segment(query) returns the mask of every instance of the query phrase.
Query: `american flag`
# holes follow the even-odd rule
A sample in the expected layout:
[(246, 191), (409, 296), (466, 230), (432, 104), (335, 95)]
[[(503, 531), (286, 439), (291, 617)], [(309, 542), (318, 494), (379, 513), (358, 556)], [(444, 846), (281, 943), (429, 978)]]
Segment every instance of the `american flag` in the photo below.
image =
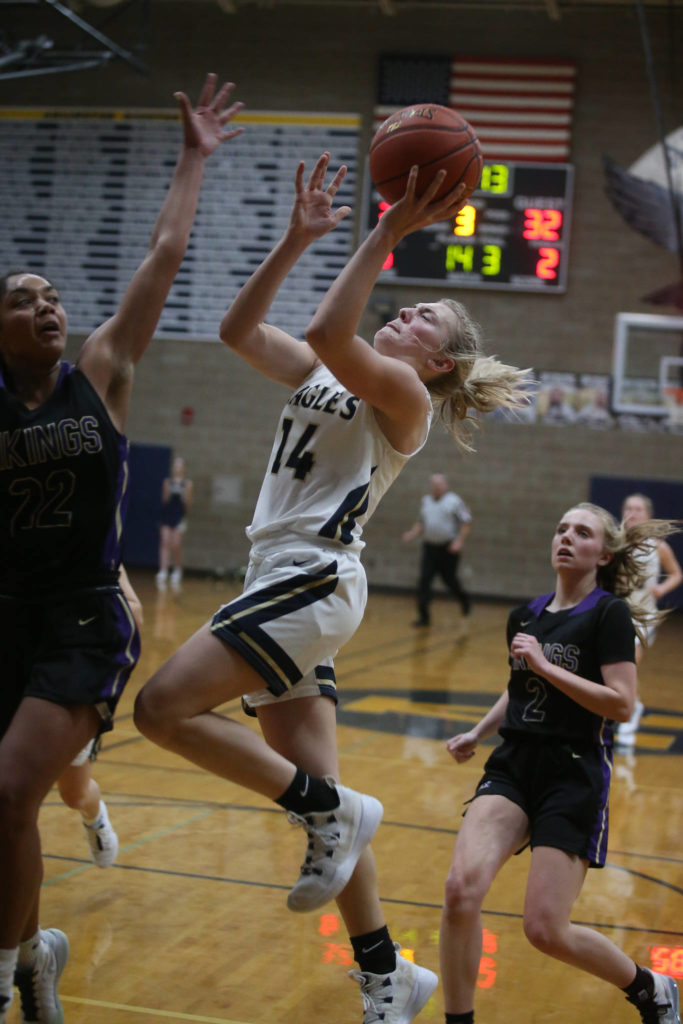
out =
[[(486, 160), (509, 160), (525, 162), (567, 162), (570, 158), (572, 120), (577, 67), (575, 61), (566, 59), (474, 57), (457, 56), (446, 61), (436, 58), (428, 75), (422, 75), (423, 82), (428, 84), (428, 96), (416, 81), (414, 71), (417, 62), (428, 62), (430, 58), (387, 55), (382, 58), (378, 104), (375, 110), (375, 121), (381, 122), (400, 106), (423, 102), (436, 102), (453, 107), (469, 121), (479, 137)], [(407, 60), (413, 71), (411, 84), (397, 96), (395, 90)]]

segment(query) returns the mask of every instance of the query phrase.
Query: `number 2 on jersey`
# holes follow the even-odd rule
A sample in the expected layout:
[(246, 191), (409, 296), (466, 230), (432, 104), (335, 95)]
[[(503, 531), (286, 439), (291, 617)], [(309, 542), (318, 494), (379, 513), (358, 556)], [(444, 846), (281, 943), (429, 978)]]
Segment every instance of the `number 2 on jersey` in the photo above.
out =
[(43, 483), (32, 477), (16, 478), (9, 487), (9, 493), (21, 501), (12, 518), (9, 532), (15, 537), (19, 531), (59, 527), (70, 527), (72, 519), (72, 511), (65, 505), (75, 490), (76, 476), (69, 470), (54, 470)]
[(547, 693), (546, 684), (541, 678), (531, 676), (526, 683), (526, 689), (533, 695), (533, 699), (525, 706), (523, 714), (523, 721), (531, 723), (539, 723), (544, 721), (546, 715), (545, 711), (541, 709), (547, 698)]

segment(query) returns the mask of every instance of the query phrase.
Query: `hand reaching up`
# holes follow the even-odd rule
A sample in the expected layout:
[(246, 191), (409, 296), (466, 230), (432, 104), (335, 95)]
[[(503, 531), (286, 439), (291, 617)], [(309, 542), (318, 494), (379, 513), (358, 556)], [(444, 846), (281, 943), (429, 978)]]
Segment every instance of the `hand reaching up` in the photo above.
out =
[(466, 184), (462, 182), (439, 199), (434, 199), (446, 175), (446, 170), (439, 170), (426, 190), (418, 197), (415, 192), (419, 168), (415, 165), (410, 172), (403, 197), (395, 203), (382, 215), (378, 226), (381, 230), (390, 232), (397, 242), (408, 234), (435, 223), (454, 218), (467, 201), (468, 192)]
[(227, 82), (216, 92), (217, 75), (209, 73), (206, 78), (197, 106), (193, 109), (186, 94), (180, 91), (174, 94), (179, 103), (184, 132), (184, 143), (186, 147), (199, 149), (203, 156), (208, 156), (222, 143), (243, 133), (244, 129), (240, 127), (224, 130), (224, 126), (230, 122), (245, 105), (237, 101), (224, 110), (223, 108), (234, 87), (234, 83)]
[(311, 173), (307, 184), (304, 184), (305, 163), (301, 161), (298, 165), (295, 177), (295, 200), (290, 219), (290, 229), (306, 238), (307, 242), (323, 236), (335, 228), (351, 211), (350, 206), (342, 206), (332, 211), (332, 204), (335, 196), (347, 173), (347, 167), (342, 165), (334, 176), (329, 185), (325, 188), (325, 179), (331, 155), (326, 151), (318, 159)]

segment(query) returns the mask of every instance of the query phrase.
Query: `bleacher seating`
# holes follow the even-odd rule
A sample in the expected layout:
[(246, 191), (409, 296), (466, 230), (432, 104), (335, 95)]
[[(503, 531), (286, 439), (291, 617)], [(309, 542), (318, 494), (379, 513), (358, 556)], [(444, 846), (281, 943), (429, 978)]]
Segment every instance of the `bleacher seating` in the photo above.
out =
[[(175, 164), (180, 138), (177, 116), (169, 112), (143, 117), (117, 112), (51, 111), (43, 117), (27, 110), (25, 117), (0, 109), (0, 191), (4, 213), (0, 254), (4, 269), (31, 268), (46, 274), (59, 286), (73, 333), (88, 333), (115, 311), (124, 289), (144, 253)], [(333, 169), (344, 162), (350, 169), (336, 202), (353, 206), (358, 178), (359, 117), (351, 115), (256, 113), (241, 115), (246, 133), (219, 149), (208, 162), (200, 202), (187, 254), (170, 294), (156, 334), (162, 336), (214, 339), (227, 303), (285, 230), (292, 204), (294, 173), (299, 160), (304, 159), (310, 169), (322, 150), (330, 150)], [(313, 245), (292, 271), (270, 314), (271, 321), (300, 338), (322, 295), (351, 253), (353, 218), (348, 218), (330, 235)]]

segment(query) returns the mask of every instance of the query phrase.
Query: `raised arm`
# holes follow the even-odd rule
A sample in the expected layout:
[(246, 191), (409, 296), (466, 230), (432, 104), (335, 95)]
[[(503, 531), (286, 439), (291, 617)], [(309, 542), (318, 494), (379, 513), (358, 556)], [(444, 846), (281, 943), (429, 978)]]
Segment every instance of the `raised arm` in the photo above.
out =
[(285, 332), (265, 322), (266, 316), (285, 278), (311, 243), (333, 230), (350, 211), (348, 205), (332, 210), (333, 200), (346, 174), (346, 166), (341, 166), (326, 189), (324, 183), (331, 155), (325, 151), (317, 161), (307, 183), (304, 183), (305, 166), (303, 161), (298, 164), (295, 177), (295, 199), (288, 227), (283, 237), (240, 290), (223, 317), (220, 327), (221, 340), (264, 375), (290, 387), (295, 387), (313, 370), (317, 356), (306, 343), (297, 340)]
[(81, 350), (78, 363), (102, 398), (118, 428), (123, 429), (128, 409), (134, 364), (140, 359), (152, 338), (174, 279), (184, 256), (195, 216), (206, 160), (221, 143), (242, 133), (242, 128), (224, 129), (243, 106), (240, 102), (223, 109), (234, 87), (227, 82), (216, 93), (216, 75), (208, 74), (197, 107), (193, 110), (186, 95), (180, 91), (177, 95), (183, 126), (183, 146), (165, 199), (153, 230), (148, 251), (127, 288), (116, 314), (94, 331)]
[(307, 330), (307, 340), (319, 357), (347, 388), (385, 414), (388, 419), (405, 424), (412, 417), (417, 420), (424, 415), (424, 388), (412, 368), (398, 360), (388, 358), (376, 352), (356, 334), (360, 319), (376, 281), (387, 257), (403, 237), (428, 225), (453, 217), (464, 202), (462, 196), (464, 189), (460, 186), (438, 201), (433, 201), (446, 173), (440, 170), (421, 198), (415, 195), (418, 168), (412, 168), (404, 197), (385, 213), (328, 290)]

